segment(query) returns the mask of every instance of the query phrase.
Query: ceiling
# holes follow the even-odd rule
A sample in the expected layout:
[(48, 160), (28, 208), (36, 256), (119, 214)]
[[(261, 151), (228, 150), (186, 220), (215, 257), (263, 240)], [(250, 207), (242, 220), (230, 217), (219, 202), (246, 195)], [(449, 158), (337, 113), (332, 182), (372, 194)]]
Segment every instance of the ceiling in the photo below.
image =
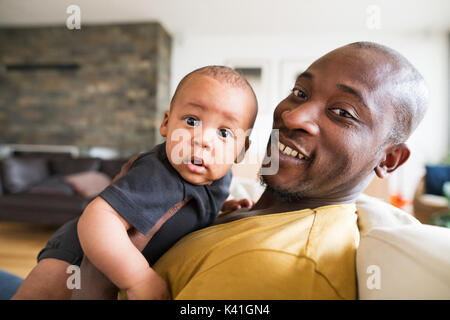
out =
[(76, 4), (81, 8), (81, 24), (159, 21), (173, 34), (193, 33), (200, 34), (260, 34), (305, 33), (367, 30), (367, 23), (370, 13), (367, 11), (370, 5), (376, 5), (379, 9), (381, 30), (389, 32), (418, 31), (432, 31), (443, 32), (450, 31), (450, 0), (342, 0), (338, 1), (326, 0), (125, 0), (0, 0), (0, 25), (29, 25), (64, 24), (68, 16), (65, 9), (72, 4)]

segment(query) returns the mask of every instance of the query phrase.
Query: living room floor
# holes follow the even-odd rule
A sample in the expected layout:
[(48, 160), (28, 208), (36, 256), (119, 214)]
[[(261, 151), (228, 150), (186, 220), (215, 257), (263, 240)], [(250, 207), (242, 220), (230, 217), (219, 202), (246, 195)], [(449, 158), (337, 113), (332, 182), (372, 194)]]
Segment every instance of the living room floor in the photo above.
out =
[(36, 258), (39, 251), (43, 248), (50, 237), (56, 230), (56, 228), (46, 227), (23, 223), (9, 222), (0, 222), (0, 269), (14, 274), (21, 277), (25, 278), (36, 264)]

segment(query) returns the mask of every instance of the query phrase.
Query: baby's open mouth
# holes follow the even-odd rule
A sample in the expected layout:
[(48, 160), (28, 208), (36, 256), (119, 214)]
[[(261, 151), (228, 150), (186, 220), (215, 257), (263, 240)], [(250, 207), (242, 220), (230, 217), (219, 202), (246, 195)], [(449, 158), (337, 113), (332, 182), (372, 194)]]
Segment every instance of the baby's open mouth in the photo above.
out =
[(191, 163), (197, 166), (204, 166), (204, 162), (203, 159), (193, 156), (191, 159)]
[(205, 172), (206, 168), (204, 164), (204, 163), (203, 159), (196, 157), (192, 157), (190, 162), (187, 163), (187, 167), (191, 172), (196, 173), (201, 173)]

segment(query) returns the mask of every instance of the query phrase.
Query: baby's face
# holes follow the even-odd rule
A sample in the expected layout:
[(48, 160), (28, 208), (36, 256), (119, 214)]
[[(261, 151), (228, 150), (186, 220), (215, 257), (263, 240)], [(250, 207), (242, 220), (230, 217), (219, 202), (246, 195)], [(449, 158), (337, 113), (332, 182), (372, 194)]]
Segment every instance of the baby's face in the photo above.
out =
[(244, 89), (227, 84), (205, 75), (195, 75), (186, 82), (178, 93), (170, 111), (166, 111), (160, 130), (161, 135), (166, 137), (166, 151), (169, 161), (185, 180), (191, 183), (199, 185), (210, 184), (214, 181), (223, 177), (231, 168), (236, 158), (245, 148), (245, 143), (247, 132), (252, 121), (254, 100), (248, 89)]

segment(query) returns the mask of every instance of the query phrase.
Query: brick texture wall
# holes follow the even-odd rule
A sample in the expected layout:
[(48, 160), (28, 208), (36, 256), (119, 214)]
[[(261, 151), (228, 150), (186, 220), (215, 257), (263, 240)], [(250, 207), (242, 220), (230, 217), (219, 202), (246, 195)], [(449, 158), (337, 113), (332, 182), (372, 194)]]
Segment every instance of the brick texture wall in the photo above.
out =
[(84, 150), (96, 146), (117, 148), (122, 156), (128, 156), (142, 150), (147, 150), (163, 140), (159, 134), (159, 126), (163, 113), (169, 106), (171, 37), (158, 22), (144, 24), (83, 26), (80, 30), (68, 30), (65, 26), (30, 28), (0, 28), (0, 144), (30, 144), (75, 145)]

